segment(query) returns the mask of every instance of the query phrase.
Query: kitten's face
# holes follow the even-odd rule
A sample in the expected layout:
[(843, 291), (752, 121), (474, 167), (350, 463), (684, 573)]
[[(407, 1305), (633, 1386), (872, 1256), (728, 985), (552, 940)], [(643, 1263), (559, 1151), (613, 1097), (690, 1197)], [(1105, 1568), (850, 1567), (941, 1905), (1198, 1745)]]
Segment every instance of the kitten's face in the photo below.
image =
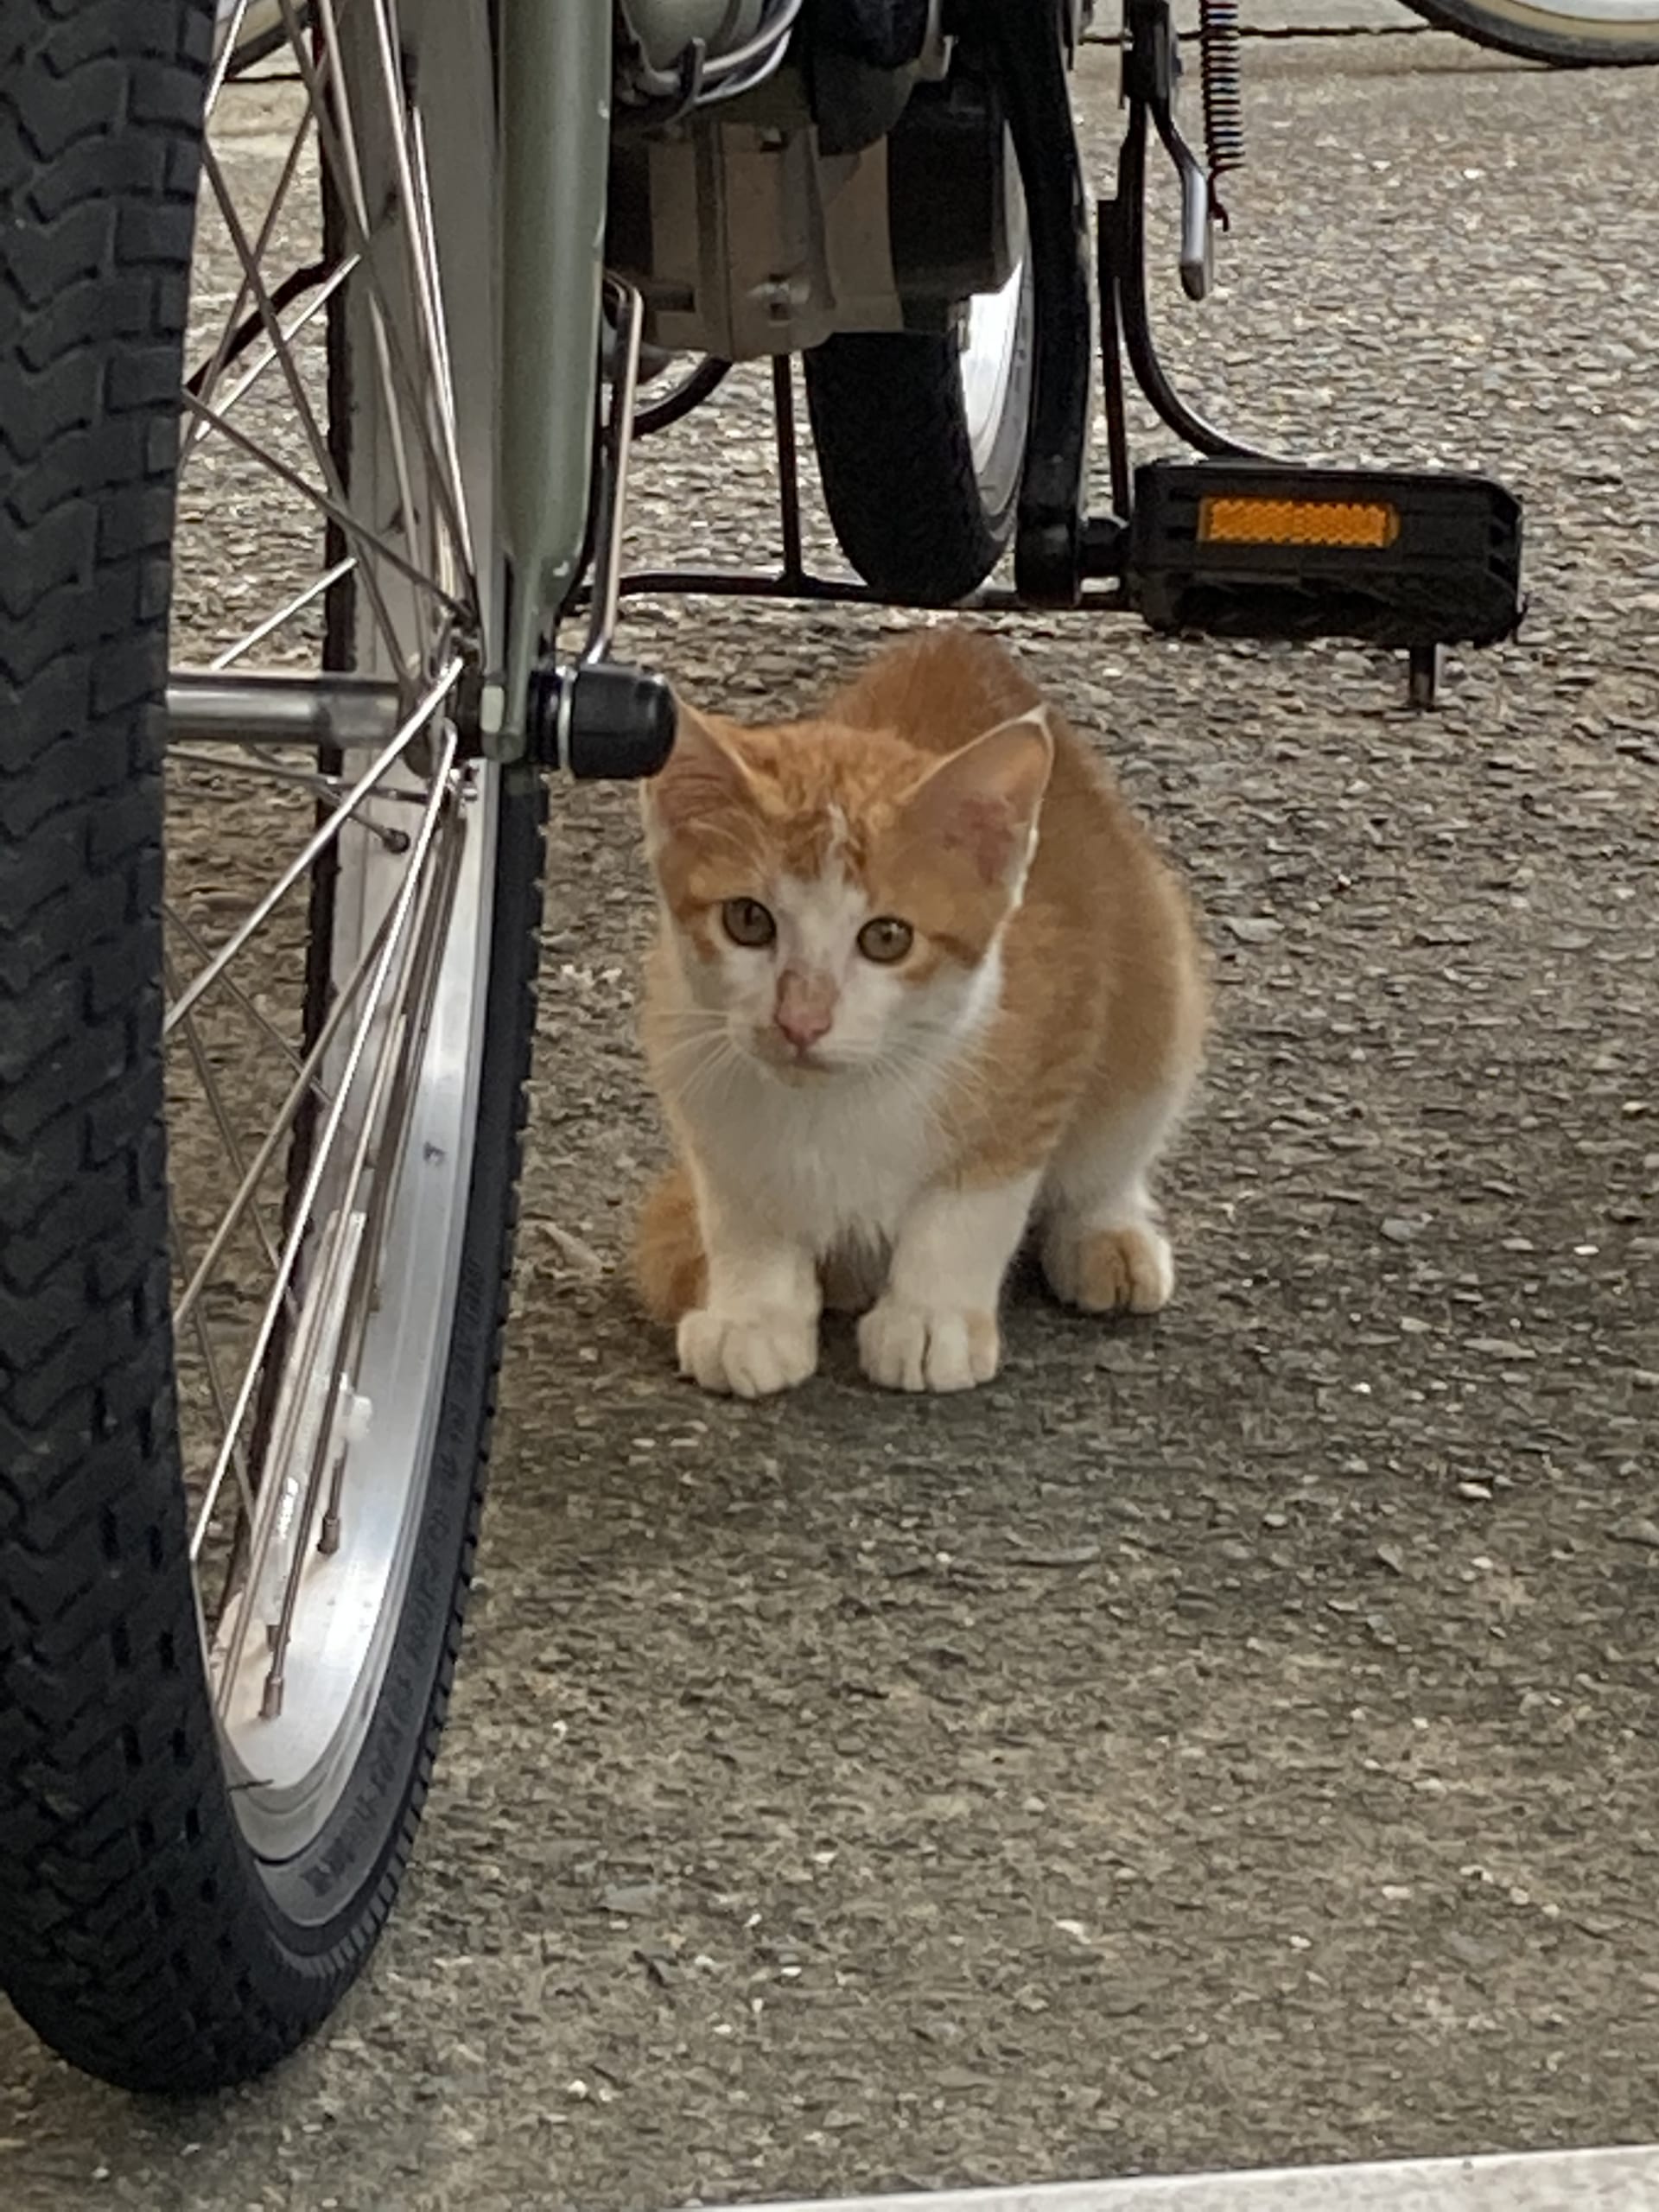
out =
[(943, 760), (924, 754), (894, 734), (804, 723), (783, 731), (748, 731), (707, 721), (683, 708), (676, 754), (645, 796), (649, 849), (688, 995), (687, 1030), (719, 1037), (791, 1081), (808, 1082), (870, 1067), (916, 1071), (944, 1058), (991, 1001), (997, 939), (1021, 892), (1052, 750), (1040, 716), (1003, 725)]

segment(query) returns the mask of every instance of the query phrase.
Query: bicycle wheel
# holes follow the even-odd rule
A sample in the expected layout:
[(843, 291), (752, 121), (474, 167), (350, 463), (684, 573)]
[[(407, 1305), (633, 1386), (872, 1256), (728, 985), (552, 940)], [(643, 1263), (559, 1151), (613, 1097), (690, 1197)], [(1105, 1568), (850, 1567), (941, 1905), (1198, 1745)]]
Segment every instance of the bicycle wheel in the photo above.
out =
[(500, 593), (492, 499), (493, 65), (488, 1), (283, 0), (285, 48), (249, 67), (246, 0), (7, 0), (0, 67), (1, 448), (0, 750), (0, 1978), (18, 2010), (69, 2059), (123, 2086), (201, 2091), (269, 2066), (324, 2018), (358, 1970), (392, 1905), (425, 1793), (456, 1650), (499, 1352), (530, 1033), (541, 831), (535, 785), (465, 754), (455, 702), (495, 646)]
[(1492, 49), (1560, 67), (1631, 66), (1659, 62), (1659, 0), (1554, 0), (1551, 5), (1533, 5), (1529, 0), (1407, 0), (1407, 4), (1432, 24)]
[(973, 298), (950, 334), (850, 333), (834, 336), (803, 357), (810, 417), (826, 506), (838, 543), (862, 579), (887, 599), (949, 606), (977, 588), (996, 566), (1014, 531), (1032, 390), (1032, 299), (1029, 266), (1023, 255), (1001, 289)]

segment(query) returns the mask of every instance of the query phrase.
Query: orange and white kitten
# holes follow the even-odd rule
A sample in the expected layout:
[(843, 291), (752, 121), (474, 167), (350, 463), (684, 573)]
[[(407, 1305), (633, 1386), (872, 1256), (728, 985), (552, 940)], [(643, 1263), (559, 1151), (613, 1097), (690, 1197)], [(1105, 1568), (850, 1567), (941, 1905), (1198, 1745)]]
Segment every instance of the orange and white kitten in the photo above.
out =
[(677, 1327), (680, 1367), (706, 1389), (753, 1397), (798, 1385), (815, 1371), (822, 1306), (862, 1311), (857, 1338), (865, 1374), (895, 1389), (955, 1391), (987, 1381), (998, 1369), (1000, 1288), (1030, 1224), (1037, 1224), (1046, 1279), (1059, 1298), (1088, 1312), (1154, 1312), (1171, 1296), (1173, 1265), (1148, 1187), (1148, 1171), (1181, 1113), (1198, 1065), (1206, 1014), (1201, 965), (1182, 890), (1106, 776), (995, 639), (940, 627), (887, 651), (816, 718), (779, 728), (747, 728), (682, 708), (677, 749), (643, 801), (662, 918), (649, 967), (641, 1034), (679, 1159), (645, 1203), (636, 1266), (647, 1310)]

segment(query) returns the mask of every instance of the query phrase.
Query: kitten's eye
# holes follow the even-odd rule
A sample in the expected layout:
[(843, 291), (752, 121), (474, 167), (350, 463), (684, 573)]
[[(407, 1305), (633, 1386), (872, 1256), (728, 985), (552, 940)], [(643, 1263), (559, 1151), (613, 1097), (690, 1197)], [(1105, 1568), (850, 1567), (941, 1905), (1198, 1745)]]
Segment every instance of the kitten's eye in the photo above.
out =
[(894, 964), (905, 957), (913, 944), (914, 933), (912, 925), (896, 918), (879, 917), (867, 922), (858, 934), (857, 945), (865, 958), (879, 964)]
[(753, 949), (763, 948), (772, 943), (776, 935), (776, 925), (771, 912), (763, 905), (750, 898), (734, 898), (724, 902), (721, 910), (722, 923), (728, 937), (739, 946)]

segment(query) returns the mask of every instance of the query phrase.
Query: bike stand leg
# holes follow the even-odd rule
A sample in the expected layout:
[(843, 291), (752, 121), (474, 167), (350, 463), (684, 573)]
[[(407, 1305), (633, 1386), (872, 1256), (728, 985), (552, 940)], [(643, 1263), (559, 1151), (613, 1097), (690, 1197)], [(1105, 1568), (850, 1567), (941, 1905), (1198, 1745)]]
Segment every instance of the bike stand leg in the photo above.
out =
[(1120, 273), (1122, 264), (1122, 216), (1118, 202), (1104, 198), (1096, 204), (1097, 291), (1101, 324), (1100, 342), (1104, 403), (1114, 512), (1122, 522), (1128, 521), (1132, 495), (1122, 351)]
[(799, 470), (794, 394), (792, 356), (785, 353), (774, 356), (772, 363), (772, 388), (783, 568), (781, 582), (788, 585), (800, 582), (804, 576), (799, 495)]
[(1433, 711), (1437, 708), (1439, 686), (1444, 666), (1444, 648), (1437, 643), (1411, 646), (1408, 654), (1408, 702), (1411, 708), (1421, 711)]

